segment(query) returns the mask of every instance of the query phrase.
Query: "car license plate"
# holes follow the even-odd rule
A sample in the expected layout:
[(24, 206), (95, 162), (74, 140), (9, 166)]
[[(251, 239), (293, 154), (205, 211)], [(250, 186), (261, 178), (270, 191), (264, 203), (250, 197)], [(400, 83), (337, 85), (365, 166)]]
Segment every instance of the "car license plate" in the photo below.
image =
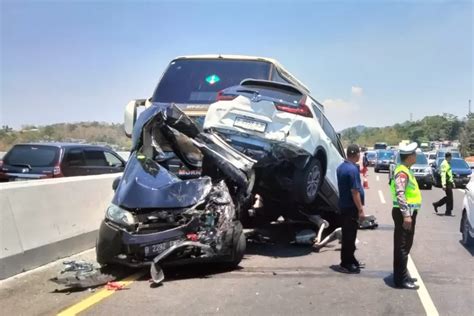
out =
[(146, 257), (149, 256), (154, 256), (158, 255), (174, 245), (178, 244), (182, 241), (179, 239), (175, 240), (172, 240), (157, 244), (145, 246), (144, 249), (144, 253)]
[(236, 117), (234, 122), (234, 126), (244, 128), (244, 129), (256, 131), (261, 132), (265, 132), (266, 127), (267, 125), (266, 123), (254, 120), (241, 117)]

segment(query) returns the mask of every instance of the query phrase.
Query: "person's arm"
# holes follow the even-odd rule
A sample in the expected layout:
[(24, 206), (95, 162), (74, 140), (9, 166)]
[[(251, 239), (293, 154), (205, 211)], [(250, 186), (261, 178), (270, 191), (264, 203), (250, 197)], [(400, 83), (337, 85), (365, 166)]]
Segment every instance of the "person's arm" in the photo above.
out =
[(408, 175), (403, 172), (399, 172), (395, 177), (395, 185), (397, 200), (399, 207), (404, 219), (403, 226), (405, 229), (410, 230), (412, 221), (410, 211), (406, 199), (405, 195), (406, 187), (408, 183)]
[(365, 216), (361, 199), (360, 193), (358, 189), (351, 189), (352, 197), (358, 211), (359, 216), (359, 220), (360, 218), (362, 220)]
[[(360, 176), (358, 170), (351, 174), (351, 188), (352, 198), (356, 207), (358, 211), (360, 221), (361, 219), (362, 221), (365, 216), (363, 208), (363, 204), (361, 198), (359, 189), (360, 190), (361, 189), (360, 184)], [(359, 181), (356, 181), (357, 177), (359, 177)]]
[(445, 189), (446, 187), (446, 181), (447, 169), (448, 165), (443, 161), (440, 167), (441, 176), (441, 180), (442, 188)]

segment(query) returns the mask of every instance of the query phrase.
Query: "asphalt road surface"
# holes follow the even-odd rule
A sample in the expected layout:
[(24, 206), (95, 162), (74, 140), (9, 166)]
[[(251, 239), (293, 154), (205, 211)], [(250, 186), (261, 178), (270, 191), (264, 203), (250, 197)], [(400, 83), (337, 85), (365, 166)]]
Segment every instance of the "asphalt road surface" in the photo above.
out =
[[(313, 252), (309, 246), (297, 246), (282, 242), (286, 238), (280, 238), (273, 244), (249, 243), (246, 256), (237, 270), (227, 271), (215, 266), (189, 266), (166, 271), (166, 281), (159, 287), (150, 286), (148, 270), (122, 270), (124, 275), (132, 275), (124, 290), (112, 291), (101, 288), (76, 292), (54, 291), (61, 288), (47, 279), (55, 276), (62, 266), (60, 261), (36, 270), (0, 282), (0, 303), (3, 315), (53, 315), (61, 312), (65, 315), (81, 314), (86, 315), (183, 315), (196, 314), (251, 315), (430, 315), (474, 315), (474, 250), (463, 247), (460, 243), (459, 223), (463, 194), (462, 190), (455, 190), (454, 195), (455, 202), (454, 217), (436, 216), (430, 204), (444, 195), (441, 189), (423, 190), (423, 206), (418, 216), (415, 240), (411, 255), (410, 273), (414, 276), (419, 276), (421, 287), (418, 291), (394, 289), (391, 281), (393, 230), (387, 173), (374, 174), (371, 168), (369, 178), (370, 189), (366, 190), (366, 213), (376, 215), (380, 225), (376, 230), (359, 230), (356, 256), (368, 265), (360, 275), (347, 275), (333, 271), (330, 267), (339, 263), (340, 245), (336, 242), (318, 252)], [(282, 224), (271, 227), (272, 234), (291, 238), (293, 226)], [(90, 260), (94, 259), (94, 251), (90, 250), (72, 258)]]

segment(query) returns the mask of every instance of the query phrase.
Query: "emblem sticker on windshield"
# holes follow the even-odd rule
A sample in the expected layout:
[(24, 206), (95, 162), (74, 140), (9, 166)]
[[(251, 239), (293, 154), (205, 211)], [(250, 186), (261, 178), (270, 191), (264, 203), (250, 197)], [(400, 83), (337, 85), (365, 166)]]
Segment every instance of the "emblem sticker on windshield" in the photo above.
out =
[(219, 82), (220, 81), (220, 77), (214, 74), (209, 76), (204, 80), (207, 80), (205, 81), (211, 85), (215, 85), (214, 84)]

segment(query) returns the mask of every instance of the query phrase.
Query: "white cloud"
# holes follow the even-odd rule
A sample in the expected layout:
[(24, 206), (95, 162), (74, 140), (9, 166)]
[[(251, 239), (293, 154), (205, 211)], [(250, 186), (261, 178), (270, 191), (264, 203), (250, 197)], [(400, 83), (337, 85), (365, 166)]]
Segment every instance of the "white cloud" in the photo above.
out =
[(356, 86), (352, 86), (351, 90), (352, 94), (353, 95), (358, 97), (363, 95), (363, 88)]
[(362, 115), (360, 106), (358, 104), (346, 101), (342, 99), (327, 99), (322, 102), (325, 108), (325, 113), (328, 118), (336, 130), (338, 131), (345, 128), (358, 125), (362, 123), (363, 114)]

